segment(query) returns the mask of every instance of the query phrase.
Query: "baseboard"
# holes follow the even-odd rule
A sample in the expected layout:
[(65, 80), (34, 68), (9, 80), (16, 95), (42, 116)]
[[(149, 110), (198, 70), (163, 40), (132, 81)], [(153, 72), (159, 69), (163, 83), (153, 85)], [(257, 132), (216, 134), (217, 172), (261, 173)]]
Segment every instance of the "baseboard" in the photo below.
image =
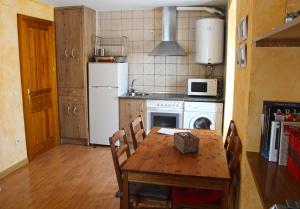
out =
[(28, 158), (27, 158), (25, 159), (24, 159), (17, 163), (4, 170), (0, 172), (0, 179), (1, 179), (15, 171), (20, 168), (28, 164)]
[(88, 139), (86, 138), (61, 138), (61, 143), (64, 144), (70, 144), (83, 145), (87, 146), (88, 144)]

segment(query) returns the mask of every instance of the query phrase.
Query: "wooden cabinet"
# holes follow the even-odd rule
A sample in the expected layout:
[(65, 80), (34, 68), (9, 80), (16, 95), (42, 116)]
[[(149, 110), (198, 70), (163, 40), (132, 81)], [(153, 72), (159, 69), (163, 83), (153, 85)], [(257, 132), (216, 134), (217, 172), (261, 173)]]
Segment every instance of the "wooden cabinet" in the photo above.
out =
[(94, 10), (81, 6), (75, 6), (73, 7), (63, 7), (55, 8), (56, 45), (58, 81), (59, 93), (60, 123), (62, 143), (88, 144), (88, 121), (87, 98), (87, 62), (93, 58), (93, 50), (92, 37), (96, 32), (95, 25), (96, 27), (96, 13)]
[(129, 125), (130, 122), (139, 115), (142, 115), (144, 120), (145, 128), (145, 130), (147, 126), (146, 121), (147, 121), (146, 104), (146, 100), (132, 99), (120, 99), (119, 102), (119, 112), (120, 114), (119, 118), (120, 124), (119, 123), (120, 128), (126, 128), (127, 136), (129, 140), (130, 141), (131, 141), (131, 137)]

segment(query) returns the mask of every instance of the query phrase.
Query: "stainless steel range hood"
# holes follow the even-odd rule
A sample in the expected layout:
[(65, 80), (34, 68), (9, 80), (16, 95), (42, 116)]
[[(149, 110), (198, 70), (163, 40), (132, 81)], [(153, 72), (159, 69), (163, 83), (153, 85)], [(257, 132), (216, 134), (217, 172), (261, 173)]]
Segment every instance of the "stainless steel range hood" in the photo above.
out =
[(176, 11), (176, 7), (171, 6), (173, 7), (163, 7), (162, 32), (162, 42), (148, 55), (157, 56), (184, 56), (185, 54), (184, 50), (180, 47), (177, 41), (177, 24)]

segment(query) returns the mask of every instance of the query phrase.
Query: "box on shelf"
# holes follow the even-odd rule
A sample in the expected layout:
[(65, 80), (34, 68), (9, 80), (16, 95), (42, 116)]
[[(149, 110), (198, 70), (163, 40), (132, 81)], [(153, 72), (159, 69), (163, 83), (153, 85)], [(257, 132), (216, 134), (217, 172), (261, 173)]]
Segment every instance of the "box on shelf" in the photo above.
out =
[(300, 128), (290, 128), (289, 133), (289, 148), (287, 164), (289, 169), (294, 177), (298, 180), (300, 181)]
[(199, 138), (193, 135), (189, 132), (182, 132), (178, 133), (175, 133), (174, 136), (174, 144), (177, 149), (181, 152), (185, 154), (187, 153), (191, 153), (198, 152), (199, 142)]

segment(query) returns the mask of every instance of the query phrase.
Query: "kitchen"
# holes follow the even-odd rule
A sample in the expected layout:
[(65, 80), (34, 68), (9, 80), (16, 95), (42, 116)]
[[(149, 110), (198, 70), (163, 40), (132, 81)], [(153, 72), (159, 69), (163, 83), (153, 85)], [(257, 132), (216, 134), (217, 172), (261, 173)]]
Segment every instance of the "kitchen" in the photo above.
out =
[[(118, 130), (125, 128), (132, 150), (132, 136), (129, 123), (141, 115), (147, 137), (141, 148), (164, 145), (149, 143), (156, 126), (168, 128), (193, 129), (193, 134), (204, 133), (206, 129), (216, 130), (225, 141), (232, 119), (243, 145), (241, 168), (240, 195), (236, 202), (236, 208), (268, 208), (277, 202), (282, 203), (287, 199), (298, 200), (297, 183), (286, 168), (259, 158), (261, 138), (260, 127), (264, 101), (299, 102), (298, 86), (294, 80), (299, 74), (299, 62), (295, 55), (299, 52), (297, 39), (291, 42), (267, 38), (274, 31), (280, 33), (291, 26), (291, 34), (298, 34), (292, 27), (297, 27), (299, 4), (293, 0), (252, 2), (243, 0), (187, 2), (180, 1), (148, 3), (115, 1), (100, 3), (88, 1), (60, 2), (53, 0), (34, 1), (28, 0), (22, 2), (4, 0), (0, 5), (5, 53), (2, 65), (1, 93), (7, 100), (1, 102), (1, 125), (0, 168), (0, 202), (6, 208), (41, 208), (41, 202), (47, 208), (119, 208), (120, 199), (113, 197), (118, 188), (109, 147), (109, 138)], [(41, 79), (40, 74), (28, 80), (23, 71), (33, 56), (30, 50), (34, 43), (27, 45), (22, 37), (34, 35), (37, 43), (43, 43), (35, 48), (40, 56), (37, 61), (47, 57), (48, 61), (35, 65), (40, 67), (49, 64), (52, 72), (49, 79)], [(54, 46), (45, 52), (43, 41), (54, 37), (38, 34), (41, 28), (55, 34)], [(274, 169), (281, 174), (276, 176), (289, 179), (275, 185), (274, 191), (268, 194), (269, 183), (274, 180)], [(133, 160), (143, 159), (138, 149), (124, 169), (130, 176), (134, 168)], [(240, 36), (239, 25), (248, 21), (246, 37)], [(160, 48), (166, 45), (162, 40), (171, 42), (172, 50)], [(281, 76), (292, 81), (280, 86)], [(283, 184), (291, 189), (279, 195)], [(52, 185), (57, 185), (61, 195), (53, 195), (56, 190)], [(215, 29), (219, 32), (205, 31), (204, 25), (209, 25), (208, 29)], [(42, 18), (35, 25), (28, 22), (35, 21), (33, 17)], [(148, 161), (161, 159), (148, 155)], [(8, 194), (15, 194), (18, 200), (12, 200)], [(34, 33), (28, 28), (48, 24), (35, 29)], [(285, 17), (293, 19), (291, 23), (285, 23)], [(269, 173), (264, 181), (260, 173)], [(29, 119), (35, 128), (31, 129), (27, 123)], [(31, 194), (21, 199), (19, 193)], [(54, 199), (45, 202), (51, 193)], [(10, 62), (19, 59), (14, 55), (20, 55), (20, 62)], [(16, 186), (16, 182), (30, 182)], [(57, 87), (53, 82), (57, 77)], [(127, 204), (123, 197), (122, 204)]]

